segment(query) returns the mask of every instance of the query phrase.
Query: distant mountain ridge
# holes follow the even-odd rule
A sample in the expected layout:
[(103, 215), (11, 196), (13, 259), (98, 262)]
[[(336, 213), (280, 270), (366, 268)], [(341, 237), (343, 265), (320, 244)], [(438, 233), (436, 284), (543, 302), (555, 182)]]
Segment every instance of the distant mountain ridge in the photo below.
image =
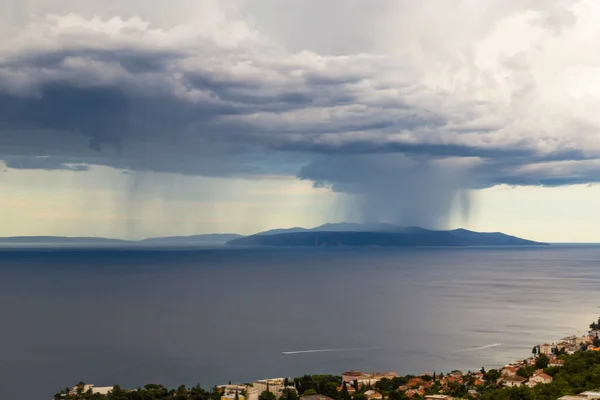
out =
[(430, 230), (418, 227), (405, 227), (388, 224), (375, 225), (386, 230), (371, 231), (354, 229), (372, 229), (373, 226), (357, 224), (332, 224), (339, 230), (328, 230), (331, 226), (327, 224), (314, 229), (281, 233), (262, 233), (232, 240), (226, 245), (235, 246), (301, 246), (310, 247), (333, 246), (351, 246), (356, 247), (363, 246), (398, 247), (441, 246), (509, 246), (532, 245), (547, 245), (547, 244), (524, 239), (498, 232), (488, 233), (482, 233), (460, 229), (444, 231)]
[(199, 234), (201, 235), (181, 236), (161, 237), (144, 239), (136, 243), (153, 244), (153, 243), (160, 244), (191, 244), (195, 243), (202, 244), (222, 244), (235, 239), (241, 238), (244, 236), (237, 234)]
[(46, 243), (58, 243), (87, 244), (107, 244), (130, 243), (130, 241), (118, 239), (95, 237), (74, 237), (52, 236), (17, 236), (13, 237), (0, 237), (0, 243), (16, 243), (14, 244), (23, 243), (37, 243), (41, 244)]
[(74, 237), (52, 236), (28, 236), (6, 237), (0, 237), (0, 244), (118, 244), (141, 245), (192, 245), (196, 244), (201, 245), (221, 245), (233, 240), (244, 236), (237, 234), (200, 234), (202, 235), (181, 236), (150, 238), (137, 241), (119, 239), (96, 237)]
[(151, 238), (135, 241), (105, 238), (87, 237), (39, 236), (0, 237), (0, 244), (112, 244), (149, 246), (154, 245), (221, 245), (226, 244), (232, 246), (375, 246), (398, 247), (423, 246), (490, 246), (547, 245), (498, 232), (484, 233), (460, 229), (443, 231), (433, 230), (412, 226), (406, 226), (384, 223), (361, 224), (357, 223), (328, 223), (314, 228), (305, 228), (301, 227), (274, 229), (247, 236), (232, 233), (222, 234), (207, 234)]

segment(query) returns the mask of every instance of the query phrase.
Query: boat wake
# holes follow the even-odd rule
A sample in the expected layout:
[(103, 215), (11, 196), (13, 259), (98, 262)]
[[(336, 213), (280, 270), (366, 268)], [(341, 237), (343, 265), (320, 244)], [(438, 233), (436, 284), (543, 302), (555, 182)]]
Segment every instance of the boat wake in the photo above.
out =
[(367, 351), (376, 350), (378, 349), (366, 348), (359, 348), (357, 349), (317, 349), (307, 350), (289, 351), (285, 351), (281, 353), (284, 355), (289, 355), (302, 354), (311, 353), (332, 352), (340, 352), (361, 351)]
[(458, 351), (458, 353), (474, 351), (483, 350), (492, 348), (496, 347), (501, 346), (501, 343), (493, 343), (495, 344), (490, 344), (488, 345), (470, 348), (465, 349)]

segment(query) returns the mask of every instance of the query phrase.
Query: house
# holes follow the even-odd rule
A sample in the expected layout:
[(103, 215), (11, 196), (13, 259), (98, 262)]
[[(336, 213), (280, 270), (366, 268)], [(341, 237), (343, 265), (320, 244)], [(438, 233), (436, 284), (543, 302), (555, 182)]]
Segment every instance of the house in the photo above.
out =
[[(346, 384), (346, 388), (347, 392), (351, 395), (355, 394), (356, 390), (351, 384)], [(339, 392), (343, 391), (343, 386), (345, 385), (341, 385), (337, 387), (337, 391)], [(359, 385), (359, 389), (361, 386), (363, 385)]]
[(507, 387), (517, 387), (523, 385), (523, 384), (526, 380), (526, 379), (520, 376), (516, 375), (514, 376), (509, 376), (502, 379), (501, 380), (502, 383)]
[(425, 400), (450, 400), (454, 399), (452, 397), (448, 395), (438, 394), (432, 394), (434, 395), (429, 395), (425, 396)]
[(591, 341), (590, 338), (586, 337), (576, 337), (575, 340), (575, 344), (576, 346), (580, 346), (583, 344), (587, 343)]
[(549, 375), (545, 373), (540, 369), (541, 370), (537, 370), (534, 374), (530, 379), (530, 380), (534, 379), (539, 383), (545, 383), (543, 384), (551, 383), (553, 378)]
[(408, 390), (405, 392), (406, 396), (411, 398), (415, 396), (424, 396), (425, 392), (423, 389), (410, 389), (412, 390)]
[(552, 382), (552, 377), (546, 374), (541, 370), (537, 370), (532, 377), (531, 376), (526, 384), (526, 385), (531, 388), (537, 385), (538, 384), (547, 384)]
[(441, 379), (441, 381), (442, 384), (448, 384), (453, 382), (461, 384), (463, 383), (463, 379), (462, 377), (452, 376), (448, 376)]
[(596, 390), (592, 391), (588, 391), (580, 393), (579, 396), (582, 396), (586, 398), (587, 399), (600, 399), (600, 391)]
[(514, 367), (509, 365), (510, 366), (505, 366), (501, 371), (502, 376), (508, 377), (510, 376), (514, 376), (516, 375), (518, 370)]
[[(274, 378), (270, 379), (259, 380), (252, 383), (253, 387), (259, 394), (267, 390), (274, 394), (277, 398), (280, 396), (284, 388), (285, 378)], [(252, 396), (248, 396), (251, 398), (248, 400), (252, 400)]]
[[(237, 392), (239, 400), (258, 400), (259, 394), (261, 393), (257, 387), (248, 385), (229, 384), (227, 385), (221, 385), (217, 386), (223, 393), (222, 400), (230, 399), (234, 399)], [(269, 391), (271, 391), (272, 387), (269, 387)], [(280, 393), (275, 394), (279, 395)], [(266, 388), (262, 391), (266, 390)]]
[(231, 393), (223, 394), (220, 399), (220, 400), (245, 400), (245, 396), (238, 392), (235, 392)]
[[(92, 384), (84, 384), (82, 388), (83, 393), (86, 393), (91, 390), (92, 394), (96, 394), (107, 395), (115, 388), (112, 386), (102, 387), (98, 387)], [(71, 393), (77, 393), (79, 386), (75, 386), (74, 388), (73, 386)]]
[(358, 371), (350, 371), (342, 373), (342, 381), (348, 383), (352, 383), (356, 381), (361, 384), (372, 385), (385, 378), (390, 379), (394, 378), (399, 375), (394, 371), (381, 373), (377, 372), (369, 373), (365, 373)]
[(383, 397), (382, 394), (373, 390), (367, 390), (364, 394), (368, 400), (382, 400)]
[(92, 393), (95, 394), (107, 395), (111, 392), (112, 392), (114, 387), (111, 386), (101, 387), (92, 386)]
[(350, 371), (348, 372), (343, 372), (342, 375), (342, 382), (351, 383), (355, 382), (353, 381), (358, 381), (364, 374), (363, 372), (357, 371)]
[(539, 346), (539, 348), (540, 354), (551, 355), (553, 352), (553, 347), (555, 346), (546, 343)]
[(413, 388), (418, 388), (422, 386), (425, 382), (422, 378), (416, 377), (411, 379), (410, 379), (407, 384), (408, 387)]
[(551, 358), (548, 365), (550, 367), (560, 367), (564, 366), (564, 360), (560, 360), (555, 358)]

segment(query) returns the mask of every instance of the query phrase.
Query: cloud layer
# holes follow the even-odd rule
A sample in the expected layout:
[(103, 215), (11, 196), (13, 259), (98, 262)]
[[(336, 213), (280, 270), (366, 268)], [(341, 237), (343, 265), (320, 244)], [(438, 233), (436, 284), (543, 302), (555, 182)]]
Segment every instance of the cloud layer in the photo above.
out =
[(592, 1), (466, 1), (419, 5), (411, 1), (298, 1), (281, 2), (273, 0), (177, 1), (167, 8), (159, 1), (121, 3), (92, 1), (77, 5), (61, 0), (38, 0), (26, 6), (0, 2), (6, 39), (0, 44), (0, 157), (9, 168), (84, 170), (95, 164), (124, 169), (214, 176), (292, 174), (362, 198), (365, 218), (436, 225), (462, 190), (497, 185), (564, 185), (600, 181), (599, 103), (600, 97), (600, 25), (600, 5)]

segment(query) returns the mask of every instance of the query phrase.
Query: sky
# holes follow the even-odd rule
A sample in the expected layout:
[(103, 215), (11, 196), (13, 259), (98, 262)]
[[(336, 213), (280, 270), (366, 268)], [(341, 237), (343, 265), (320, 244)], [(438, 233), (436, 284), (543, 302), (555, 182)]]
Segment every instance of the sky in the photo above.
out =
[(125, 2), (113, 0), (0, 0), (0, 207), (0, 236), (33, 235), (97, 236), (129, 238), (221, 232), (251, 233), (275, 227), (309, 226), (342, 221), (387, 222), (438, 229), (462, 227), (483, 231), (500, 231), (536, 240), (600, 242), (600, 184), (600, 30), (600, 3), (590, 0), (454, 0), (418, 3), (411, 0), (132, 0)]

